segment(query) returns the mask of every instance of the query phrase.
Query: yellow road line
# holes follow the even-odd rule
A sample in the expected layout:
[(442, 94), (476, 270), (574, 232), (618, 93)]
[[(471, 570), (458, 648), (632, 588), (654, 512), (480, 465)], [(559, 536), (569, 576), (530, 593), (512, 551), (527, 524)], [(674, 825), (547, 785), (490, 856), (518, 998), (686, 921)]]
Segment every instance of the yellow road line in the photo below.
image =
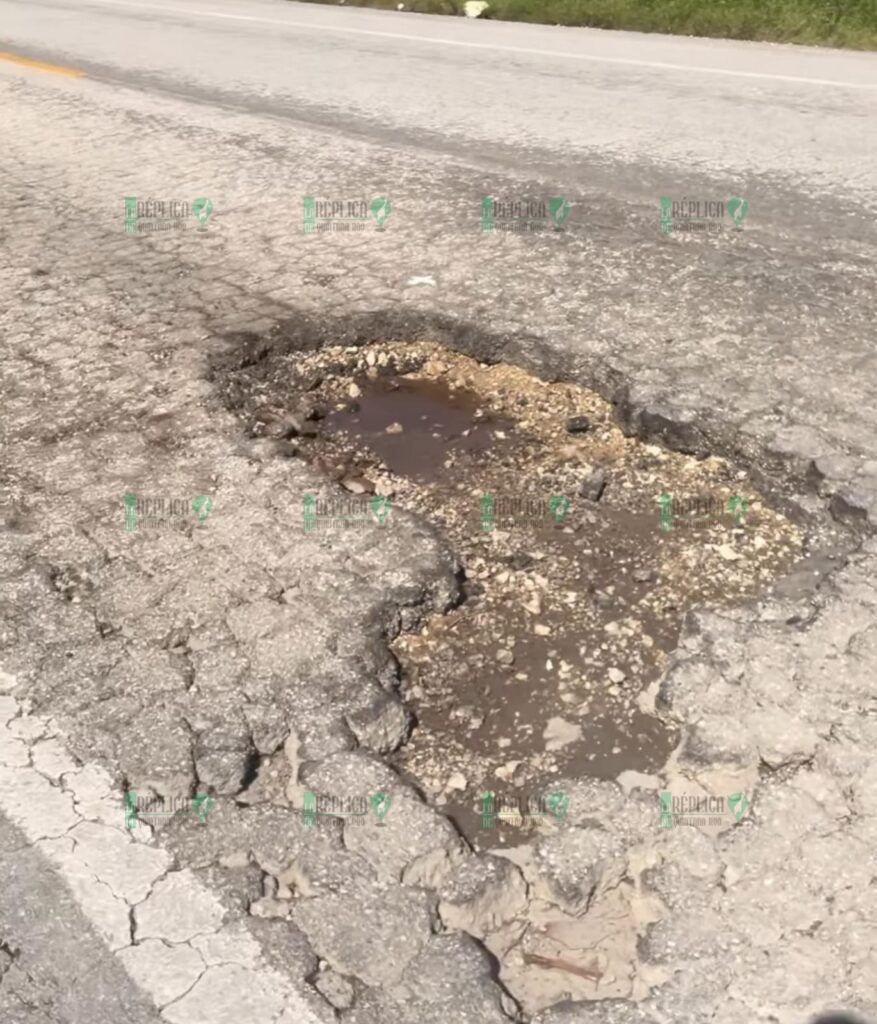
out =
[(32, 67), (40, 70), (52, 72), (72, 77), (78, 77), (82, 76), (86, 73), (77, 69), (60, 66), (47, 63), (11, 53), (5, 52), (0, 52), (0, 60), (4, 60), (25, 66)]

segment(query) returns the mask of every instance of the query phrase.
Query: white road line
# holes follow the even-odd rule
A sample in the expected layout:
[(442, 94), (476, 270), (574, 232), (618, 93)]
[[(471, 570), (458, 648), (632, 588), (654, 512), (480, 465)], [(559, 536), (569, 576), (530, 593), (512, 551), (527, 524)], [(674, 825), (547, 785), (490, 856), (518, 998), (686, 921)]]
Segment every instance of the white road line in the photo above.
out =
[(388, 39), (394, 39), (453, 47), (566, 59), (627, 66), (728, 76), (742, 78), (854, 89), (877, 90), (877, 83), (856, 83), (814, 78), (662, 62), (581, 54), (533, 48), (474, 42), (409, 34), (287, 20), (200, 10), (182, 7), (169, 7), (157, 4), (120, 2), (120, 0), (89, 0), (90, 3), (111, 7), (162, 11), (171, 15), (181, 14), (203, 17), (277, 25), (314, 31), (342, 33)]
[[(321, 1020), (286, 978), (266, 965), (258, 943), (240, 920), (224, 923), (225, 910), (219, 901), (189, 870), (172, 870), (172, 858), (151, 837), (151, 829), (125, 828), (125, 809), (108, 773), (96, 765), (78, 765), (63, 747), (49, 722), (25, 714), (9, 692), (15, 687), (15, 678), (0, 670), (0, 809), (50, 862), (68, 887), (81, 910), (133, 980), (152, 999), (167, 1024), (221, 1024), (235, 1018), (245, 1024), (326, 1024), (334, 1015)], [(132, 938), (131, 908), (136, 930)]]

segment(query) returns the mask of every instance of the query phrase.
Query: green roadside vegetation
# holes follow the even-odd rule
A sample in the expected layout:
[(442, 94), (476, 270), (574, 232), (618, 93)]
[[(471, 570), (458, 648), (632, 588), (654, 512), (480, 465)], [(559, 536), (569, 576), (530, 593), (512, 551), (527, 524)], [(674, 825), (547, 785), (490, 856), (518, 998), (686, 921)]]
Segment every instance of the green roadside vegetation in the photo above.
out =
[[(779, 42), (877, 50), (877, 0), (490, 0), (488, 10), (480, 17), (492, 19), (685, 35)], [(404, 11), (456, 15), (464, 15), (464, 0), (404, 0)], [(397, 10), (401, 0), (343, 0), (348, 5)], [(309, 0), (337, 5), (340, 0)]]

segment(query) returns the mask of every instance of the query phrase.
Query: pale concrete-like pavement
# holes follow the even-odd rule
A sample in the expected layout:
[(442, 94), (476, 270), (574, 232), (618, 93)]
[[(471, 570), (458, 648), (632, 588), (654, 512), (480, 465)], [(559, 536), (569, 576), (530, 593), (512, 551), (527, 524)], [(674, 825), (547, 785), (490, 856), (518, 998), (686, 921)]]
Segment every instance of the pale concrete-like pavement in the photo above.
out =
[[(698, 618), (667, 681), (673, 715), (690, 726), (701, 763), (753, 774), (755, 821), (716, 846), (691, 835), (659, 835), (635, 801), (617, 805), (606, 783), (607, 826), (626, 835), (618, 877), (646, 879), (674, 914), (645, 942), (629, 988), (647, 999), (541, 1013), (537, 1024), (743, 1024), (761, 1018), (791, 1024), (834, 1005), (877, 1016), (875, 725), (877, 570), (877, 357), (874, 353), (877, 65), (873, 54), (470, 21), (261, 0), (0, 2), (0, 51), (37, 63), (0, 59), (0, 294), (2, 298), (2, 582), (0, 786), (0, 1020), (14, 1024), (289, 1024), (340, 1017), (355, 1024), (503, 1024), (515, 1011), (474, 936), (442, 931), (424, 862), (456, 865), (462, 853), (440, 814), (399, 783), (399, 802), (411, 801), (408, 832), (353, 853), (337, 834), (315, 843), (286, 809), (240, 788), (253, 766), (288, 773), (307, 761), (323, 786), (398, 785), (343, 730), (344, 714), (370, 708), (388, 679), (381, 629), (401, 607), (407, 628), (454, 593), (451, 559), (429, 532), (407, 520), (388, 544), (340, 552), (300, 536), (290, 525), (312, 471), (265, 456), (218, 400), (209, 367), (232, 350), (229, 332), (318, 323), (321, 340), (403, 336), (437, 326), (460, 348), (582, 380), (614, 400), (629, 429), (685, 449), (730, 455), (802, 519), (833, 513), (855, 532), (832, 578), (818, 590), (798, 578), (754, 609)], [(154, 843), (136, 843), (119, 824), (122, 783), (181, 791), (208, 778), (218, 797), (208, 828), (173, 826)], [(121, 495), (127, 492), (216, 495), (210, 529), (195, 537), (131, 537), (123, 531)], [(572, 208), (563, 233), (484, 237), (480, 230), (482, 196), (565, 196)], [(386, 231), (311, 237), (302, 232), (302, 197), (381, 197), (393, 200)], [(749, 201), (743, 230), (692, 238), (661, 235), (659, 198)], [(125, 197), (212, 201), (208, 229), (135, 237), (125, 234)]]

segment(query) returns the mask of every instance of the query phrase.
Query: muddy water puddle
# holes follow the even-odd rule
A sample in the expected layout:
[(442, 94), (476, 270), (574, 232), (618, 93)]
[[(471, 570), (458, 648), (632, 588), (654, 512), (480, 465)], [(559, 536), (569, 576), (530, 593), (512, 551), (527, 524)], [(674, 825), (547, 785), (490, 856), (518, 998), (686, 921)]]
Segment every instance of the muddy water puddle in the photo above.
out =
[(298, 354), (290, 375), (320, 381), (300, 398), (322, 412), (310, 414), (319, 426), (298, 440), (300, 450), (352, 491), (386, 496), (393, 509), (409, 509), (441, 525), (464, 565), (466, 601), (446, 615), (434, 615), (419, 634), (400, 636), (393, 648), (403, 668), (402, 694), (418, 724), (394, 760), (448, 813), (477, 848), (519, 843), (538, 821), (506, 818), (483, 830), (483, 791), (511, 799), (547, 793), (567, 774), (614, 778), (626, 770), (653, 772), (662, 767), (677, 741), (675, 730), (655, 715), (646, 689), (658, 679), (678, 638), (684, 612), (697, 603), (732, 603), (756, 595), (801, 554), (802, 532), (763, 504), (743, 475), (719, 459), (694, 459), (626, 438), (614, 423), (609, 404), (575, 384), (548, 384), (510, 365), (488, 366), (427, 343)]
[(432, 481), (446, 474), (445, 463), (447, 455), (469, 456), (494, 454), (505, 443), (502, 439), (512, 422), (490, 416), (484, 411), (477, 395), (464, 389), (451, 388), (443, 381), (419, 380), (392, 379), (372, 382), (361, 390), (361, 395), (328, 415), (323, 426), (328, 435), (342, 433), (364, 445), (391, 473), (422, 482)]

